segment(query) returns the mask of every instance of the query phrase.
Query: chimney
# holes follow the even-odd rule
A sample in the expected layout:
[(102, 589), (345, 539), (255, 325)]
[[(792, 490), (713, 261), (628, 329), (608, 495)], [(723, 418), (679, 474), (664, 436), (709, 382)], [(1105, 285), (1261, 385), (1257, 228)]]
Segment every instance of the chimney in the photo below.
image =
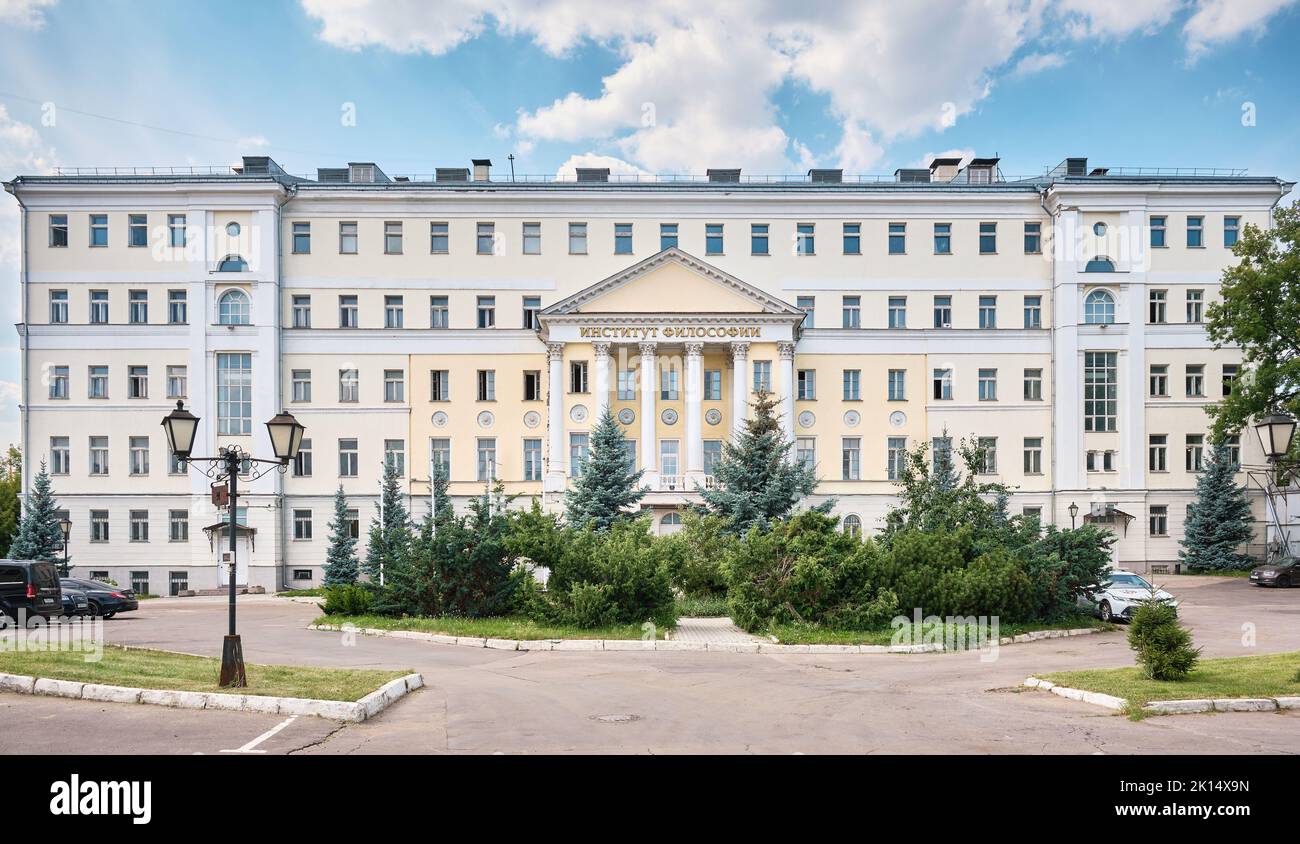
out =
[(610, 168), (576, 168), (576, 178), (578, 182), (609, 182)]
[(473, 181), (490, 181), (490, 170), (492, 163), (490, 159), (472, 159), (473, 169)]
[(723, 169), (711, 168), (706, 171), (709, 183), (739, 183), (741, 171), (739, 168), (735, 169)]
[(944, 183), (952, 181), (958, 173), (961, 158), (936, 158), (931, 163), (929, 167), (931, 182)]
[(807, 172), (811, 183), (841, 183), (843, 173), (842, 169), (811, 169)]

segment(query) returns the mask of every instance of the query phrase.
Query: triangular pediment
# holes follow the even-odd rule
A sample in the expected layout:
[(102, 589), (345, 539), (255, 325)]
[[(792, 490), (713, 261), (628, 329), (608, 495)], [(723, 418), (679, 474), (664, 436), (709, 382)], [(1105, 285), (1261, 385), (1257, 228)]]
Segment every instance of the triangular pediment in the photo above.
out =
[(545, 309), (542, 316), (563, 315), (627, 313), (740, 313), (803, 316), (798, 309), (677, 248), (670, 248), (633, 265)]

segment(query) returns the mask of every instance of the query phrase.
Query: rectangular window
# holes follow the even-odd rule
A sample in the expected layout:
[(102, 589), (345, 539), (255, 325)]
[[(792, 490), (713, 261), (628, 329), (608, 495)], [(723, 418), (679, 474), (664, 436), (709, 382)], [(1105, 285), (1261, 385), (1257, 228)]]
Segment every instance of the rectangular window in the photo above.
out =
[(1223, 224), (1223, 244), (1225, 248), (1232, 248), (1239, 239), (1240, 216), (1225, 216)]
[(771, 368), (771, 361), (765, 360), (757, 360), (753, 362), (753, 392), (771, 392), (772, 385)]
[(1186, 242), (1187, 248), (1198, 248), (1204, 246), (1203, 237), (1203, 216), (1187, 216)]
[[(811, 468), (815, 467), (816, 458), (815, 453), (815, 443), (816, 441), (814, 437), (797, 437), (795, 445), (795, 459), (797, 464)], [(718, 443), (719, 460), (721, 455), (721, 441), (712, 441)]]
[(630, 369), (619, 369), (617, 375), (617, 382), (616, 393), (618, 399), (628, 401), (636, 399), (638, 386), (637, 371)]
[(578, 255), (584, 255), (588, 253), (587, 230), (587, 224), (579, 222), (571, 222), (568, 227), (569, 233), (569, 254)]
[(769, 224), (751, 224), (751, 255), (766, 255), (770, 254), (769, 238)]
[(796, 228), (795, 249), (796, 255), (805, 256), (815, 254), (815, 224), (809, 223), (797, 223)]
[(129, 474), (136, 476), (149, 475), (149, 437), (129, 437)]
[(149, 542), (149, 530), (148, 511), (142, 510), (131, 510), (129, 513), (129, 530), (131, 542)]
[(401, 403), (405, 401), (404, 370), (384, 370), (384, 401), (390, 403)]
[(444, 221), (435, 221), (430, 223), (430, 254), (449, 254), (449, 224)]
[(172, 248), (182, 248), (186, 246), (186, 216), (183, 214), (169, 214), (167, 217), (168, 223), (169, 243)]
[(359, 369), (341, 369), (339, 373), (339, 401), (345, 403), (352, 403), (359, 402)]
[(1042, 460), (1043, 438), (1023, 438), (1023, 470), (1026, 475), (1037, 475), (1042, 474)]
[(293, 509), (293, 539), (299, 541), (311, 540), (313, 536), (313, 530), (312, 511), (309, 509)]
[(979, 297), (978, 304), (978, 320), (979, 328), (984, 329), (992, 329), (996, 328), (996, 306), (997, 296), (984, 295)]
[(449, 370), (430, 370), (430, 400), (436, 402), (444, 402), (450, 400), (449, 378)]
[(542, 241), (541, 226), (540, 222), (524, 222), (522, 225), (522, 242), (524, 255), (538, 255), (542, 254)]
[(1117, 352), (1085, 352), (1084, 391), (1084, 431), (1116, 431), (1118, 398)]
[(496, 246), (495, 227), (493, 222), (478, 222), (476, 228), (476, 253), (480, 255), (492, 255), (496, 254)]
[(586, 393), (589, 391), (588, 386), (588, 361), (572, 361), (570, 364), (570, 393)]
[(311, 327), (311, 295), (294, 295), (292, 298), (292, 327), (305, 329)]
[(705, 228), (706, 242), (706, 255), (722, 255), (724, 252), (724, 233), (723, 224), (706, 224)]
[(1168, 509), (1167, 505), (1151, 505), (1149, 512), (1149, 532), (1151, 536), (1168, 536)]
[(169, 510), (169, 541), (176, 542), (187, 542), (189, 539), (189, 510)]
[(1042, 250), (1041, 237), (1041, 223), (1035, 222), (1026, 222), (1024, 225), (1024, 254), (1040, 254)]
[(933, 301), (933, 320), (934, 328), (939, 329), (946, 329), (952, 327), (952, 297), (949, 295), (935, 295)]
[(292, 241), (291, 248), (293, 254), (310, 254), (311, 234), (311, 226), (310, 222), (292, 222)]
[(174, 325), (183, 325), (188, 323), (187, 290), (168, 290), (168, 323)]
[(88, 368), (88, 399), (102, 399), (108, 397), (108, 387), (109, 367), (105, 365), (93, 365)]
[(1161, 365), (1153, 364), (1150, 368), (1150, 375), (1149, 379), (1150, 393), (1151, 397), (1166, 397), (1169, 395), (1168, 388), (1168, 365)]
[(952, 400), (953, 378), (952, 369), (940, 368), (933, 369), (932, 379), (933, 383), (932, 398), (935, 400)]
[(804, 317), (801, 326), (804, 329), (810, 329), (814, 327), (815, 302), (815, 297), (811, 296), (801, 296), (797, 298), (797, 307), (804, 312)]
[(570, 477), (581, 477), (584, 471), (586, 463), (589, 457), (589, 434), (582, 432), (570, 433), (569, 445)]
[(294, 477), (311, 477), (313, 473), (312, 442), (311, 438), (304, 438), (301, 441), (298, 453), (294, 460), (293, 473)]
[(1167, 321), (1167, 290), (1159, 289), (1154, 289), (1149, 291), (1149, 308), (1148, 321), (1152, 324), (1165, 324)]
[(906, 223), (888, 223), (888, 254), (895, 255), (905, 254), (906, 250)]
[(937, 255), (944, 255), (951, 254), (951, 223), (934, 223), (934, 253)]
[(542, 439), (529, 438), (523, 440), (523, 480), (528, 481), (540, 481), (542, 477)]
[(980, 401), (997, 401), (997, 369), (982, 368), (978, 370), (978, 397)]
[(405, 441), (400, 439), (384, 439), (384, 459), (386, 468), (390, 468), (400, 477), (404, 477), (406, 472), (405, 461)]
[(496, 326), (495, 315), (495, 296), (478, 296), (476, 300), (476, 321), (477, 327), (481, 329), (492, 328)]
[(861, 223), (844, 223), (842, 228), (843, 244), (843, 254), (848, 255), (861, 255)]
[(666, 362), (659, 368), (660, 382), (660, 400), (669, 401), (676, 401), (679, 397), (679, 373), (676, 367), (670, 362)]
[(704, 370), (703, 400), (708, 401), (720, 401), (722, 398), (722, 370), (716, 369)]
[(109, 441), (107, 436), (90, 436), (89, 441), (89, 474), (95, 476), (109, 475)]
[(842, 480), (861, 480), (861, 439), (857, 437), (847, 437), (842, 439)]
[(449, 300), (447, 296), (441, 296), (435, 295), (430, 297), (430, 316), (431, 328), (436, 329), (445, 329), (449, 328)]
[(109, 542), (109, 520), (108, 511), (104, 510), (90, 510), (90, 542)]
[(339, 477), (356, 477), (358, 473), (358, 440), (350, 438), (338, 440)]
[[(713, 476), (722, 457), (723, 445), (722, 440), (714, 440), (705, 439), (703, 443), (703, 466), (706, 476)], [(798, 444), (796, 444), (796, 459), (801, 459)]]
[(217, 355), (217, 404), (218, 430), (219, 434), (246, 435), (251, 433), (253, 379), (250, 353), (226, 353)]
[(359, 318), (358, 295), (341, 295), (338, 297), (339, 305), (339, 328), (355, 328), (359, 327)]
[(887, 392), (887, 397), (889, 401), (902, 401), (906, 400), (906, 371), (902, 369), (888, 369)]
[(1226, 450), (1227, 458), (1228, 462), (1239, 468), (1241, 461), (1241, 456), (1240, 435), (1227, 435), (1224, 439), (1224, 446)]
[(901, 476), (907, 456), (906, 437), (887, 437), (887, 480), (898, 480)]
[(816, 396), (816, 371), (809, 369), (801, 369), (797, 371), (797, 400), (815, 400)]
[(1240, 367), (1236, 364), (1223, 364), (1221, 375), (1221, 390), (1222, 396), (1226, 397), (1231, 395), (1234, 384), (1239, 375)]
[(539, 316), (541, 308), (541, 298), (538, 296), (525, 296), (522, 300), (523, 322), (523, 328), (529, 330), (538, 330), (540, 327)]
[(339, 223), (339, 254), (358, 254), (358, 223), (354, 221), (343, 221)]
[(50, 473), (56, 475), (66, 475), (70, 473), (70, 437), (50, 437)]
[(148, 293), (144, 290), (128, 290), (128, 320), (130, 324), (148, 324)]
[(857, 369), (844, 369), (842, 375), (842, 397), (844, 401), (857, 401), (861, 400), (861, 370)]
[(1023, 327), (1027, 329), (1038, 329), (1042, 327), (1042, 297), (1038, 295), (1025, 296), (1023, 300), (1024, 316), (1024, 323)]
[(89, 295), (89, 321), (93, 324), (107, 324), (109, 320), (109, 294), (107, 290), (90, 290)]
[(430, 443), (430, 456), (435, 469), (440, 469), (449, 478), (451, 473), (451, 453), (450, 438), (431, 438)]
[(53, 248), (66, 248), (68, 245), (68, 219), (66, 214), (51, 214), (49, 217), (49, 246)]
[(659, 466), (661, 475), (671, 478), (680, 474), (680, 445), (678, 440), (665, 439), (660, 441), (660, 462)]
[(660, 250), (664, 250), (678, 247), (678, 224), (672, 224), (664, 223), (660, 225)]
[(400, 295), (387, 295), (384, 297), (385, 307), (385, 328), (392, 329), (399, 329), (404, 327), (404, 297)]
[(932, 472), (937, 473), (944, 464), (951, 464), (952, 456), (952, 437), (933, 437), (931, 441), (932, 465)]
[(167, 365), (166, 370), (166, 386), (168, 399), (187, 398), (187, 365)]
[(861, 327), (861, 296), (846, 296), (842, 296), (842, 327), (846, 329), (857, 329)]
[(995, 254), (997, 251), (997, 224), (994, 222), (981, 222), (979, 225), (979, 250), (980, 254)]
[(907, 299), (905, 296), (892, 296), (888, 298), (887, 309), (887, 324), (889, 329), (906, 329)]
[(631, 223), (616, 223), (614, 227), (614, 253), (618, 255), (629, 255), (633, 254), (633, 227)]
[(476, 395), (478, 401), (495, 401), (495, 370), (478, 370), (477, 375), (477, 391)]
[(128, 214), (128, 247), (147, 247), (148, 241), (147, 214)]
[(402, 254), (402, 239), (403, 235), (402, 230), (403, 224), (399, 221), (386, 221), (384, 224), (384, 241), (386, 254)]
[(1204, 290), (1188, 290), (1186, 294), (1186, 322), (1199, 324), (1203, 321), (1204, 309)]
[(69, 319), (69, 310), (68, 305), (69, 299), (67, 290), (51, 290), (49, 294), (49, 320), (51, 324), (67, 324)]
[(68, 366), (53, 366), (50, 370), (49, 399), (69, 399), (70, 370)]
[(529, 370), (523, 372), (523, 401), (539, 401), (542, 399), (541, 376), (541, 372), (537, 370)]
[(1091, 472), (1114, 472), (1116, 469), (1116, 453), (1112, 450), (1089, 450), (1086, 454), (1086, 471)]
[(108, 216), (105, 214), (91, 214), (89, 217), (89, 247), (108, 247)]
[(1027, 401), (1041, 401), (1043, 397), (1042, 386), (1043, 388), (1043, 370), (1040, 368), (1034, 368), (1023, 370), (1023, 398)]
[(1204, 364), (1189, 364), (1185, 366), (1185, 380), (1186, 398), (1201, 397), (1205, 396), (1204, 387)]
[(997, 474), (997, 437), (978, 437), (977, 442), (977, 461), (975, 469), (977, 474)]
[(1166, 216), (1160, 215), (1150, 217), (1150, 246), (1156, 248), (1163, 248), (1167, 246), (1166, 233)]
[(1148, 448), (1148, 470), (1154, 472), (1167, 472), (1167, 452), (1168, 436), (1163, 434), (1150, 434)]
[(1204, 467), (1204, 434), (1187, 434), (1186, 439), (1185, 467), (1187, 472), (1202, 472)]
[(311, 370), (292, 370), (291, 377), (291, 393), (292, 401), (296, 403), (303, 403), (311, 401)]

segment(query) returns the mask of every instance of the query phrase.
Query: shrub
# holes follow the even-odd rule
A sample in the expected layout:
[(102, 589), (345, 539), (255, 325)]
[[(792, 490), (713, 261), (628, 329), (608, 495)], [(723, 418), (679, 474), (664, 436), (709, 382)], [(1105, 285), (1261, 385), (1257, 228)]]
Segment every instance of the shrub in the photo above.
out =
[(662, 627), (672, 626), (676, 619), (674, 599), (659, 540), (648, 533), (648, 520), (639, 519), (635, 521), (616, 522), (606, 531), (570, 530), (560, 556), (554, 562), (547, 586), (555, 605), (562, 612), (573, 607), (572, 592), (581, 585), (605, 587), (604, 594), (612, 608), (608, 623), (637, 623), (649, 620)]
[(1114, 541), (1114, 534), (1096, 525), (1086, 524), (1081, 528), (1059, 532), (1055, 526), (1048, 526), (1043, 537), (1025, 549), (1026, 568), (1033, 586), (1034, 616), (1047, 619), (1078, 612), (1078, 599), (1090, 599), (1098, 586), (1105, 581), (1110, 565), (1110, 548)]
[(657, 541), (674, 589), (686, 597), (721, 597), (726, 595), (727, 586), (722, 564), (728, 550), (736, 541), (735, 537), (726, 532), (726, 521), (717, 516), (687, 512), (684, 517), (682, 529), (677, 533)]
[(1178, 621), (1175, 608), (1161, 601), (1152, 599), (1143, 603), (1133, 616), (1128, 634), (1129, 645), (1136, 653), (1136, 658), (1146, 678), (1157, 680), (1179, 680), (1185, 678), (1194, 667), (1199, 658), (1200, 648), (1193, 648), (1191, 635)]
[(617, 610), (609, 598), (609, 586), (582, 582), (574, 585), (567, 594), (565, 602), (561, 609), (561, 621), (583, 628), (597, 628), (614, 623)]
[(333, 586), (325, 588), (325, 601), (322, 607), (324, 613), (334, 615), (365, 615), (369, 613), (372, 607), (373, 599), (371, 591), (364, 587), (353, 584)]

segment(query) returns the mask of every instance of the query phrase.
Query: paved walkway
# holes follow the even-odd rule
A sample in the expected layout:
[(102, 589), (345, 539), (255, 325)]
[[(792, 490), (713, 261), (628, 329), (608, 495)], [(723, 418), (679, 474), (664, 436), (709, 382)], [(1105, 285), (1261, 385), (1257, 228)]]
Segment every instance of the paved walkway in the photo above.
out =
[(676, 641), (695, 643), (725, 644), (765, 642), (770, 640), (750, 635), (736, 626), (729, 617), (684, 617), (678, 619), (678, 625), (671, 638)]

